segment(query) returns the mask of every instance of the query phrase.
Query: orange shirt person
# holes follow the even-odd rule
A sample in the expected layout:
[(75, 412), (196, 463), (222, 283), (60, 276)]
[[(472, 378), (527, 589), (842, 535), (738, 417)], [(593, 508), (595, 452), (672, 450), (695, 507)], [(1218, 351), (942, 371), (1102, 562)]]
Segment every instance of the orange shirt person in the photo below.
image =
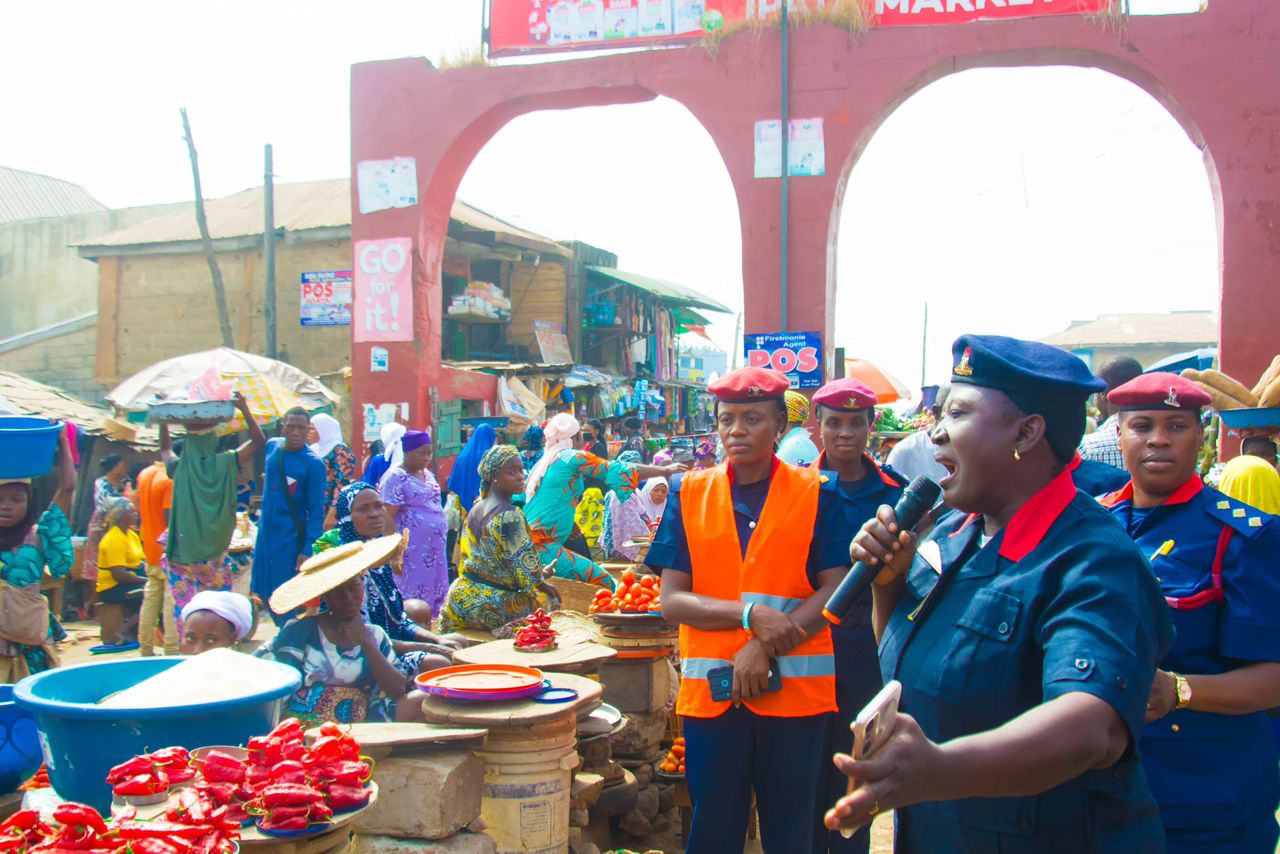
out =
[(163, 607), (164, 596), (167, 583), (167, 574), (162, 565), (164, 547), (157, 540), (168, 528), (169, 511), (171, 506), (173, 485), (163, 461), (157, 461), (138, 474), (136, 501), (140, 516), (140, 534), (145, 558), (146, 580), (139, 617), (139, 638), (140, 654), (147, 657), (154, 654), (155, 628), (163, 616), (165, 654), (175, 654), (179, 651), (176, 630), (171, 610)]

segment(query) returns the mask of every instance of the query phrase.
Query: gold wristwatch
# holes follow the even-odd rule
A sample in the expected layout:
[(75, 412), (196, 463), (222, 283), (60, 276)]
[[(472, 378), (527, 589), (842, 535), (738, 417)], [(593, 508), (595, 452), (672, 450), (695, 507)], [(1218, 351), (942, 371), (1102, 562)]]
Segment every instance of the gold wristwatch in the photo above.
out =
[(1192, 689), (1187, 679), (1182, 675), (1175, 673), (1171, 673), (1174, 679), (1175, 697), (1176, 700), (1174, 709), (1182, 709), (1188, 707), (1192, 700)]

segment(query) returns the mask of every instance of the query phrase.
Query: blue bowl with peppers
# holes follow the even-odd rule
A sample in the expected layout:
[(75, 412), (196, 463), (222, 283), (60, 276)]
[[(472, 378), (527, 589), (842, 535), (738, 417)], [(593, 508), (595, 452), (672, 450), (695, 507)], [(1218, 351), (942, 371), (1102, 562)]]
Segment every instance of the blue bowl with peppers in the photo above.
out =
[(105, 814), (111, 806), (112, 792), (105, 779), (110, 768), (131, 757), (165, 747), (180, 746), (190, 750), (210, 744), (244, 745), (251, 737), (268, 733), (280, 718), (280, 701), (300, 685), (300, 673), (286, 665), (275, 664), (274, 678), (231, 700), (142, 708), (101, 707), (97, 704), (109, 695), (122, 691), (185, 660), (179, 656), (153, 657), (88, 663), (46, 671), (23, 679), (14, 688), (14, 698), (18, 706), (34, 714), (52, 786), (62, 798), (89, 804)]

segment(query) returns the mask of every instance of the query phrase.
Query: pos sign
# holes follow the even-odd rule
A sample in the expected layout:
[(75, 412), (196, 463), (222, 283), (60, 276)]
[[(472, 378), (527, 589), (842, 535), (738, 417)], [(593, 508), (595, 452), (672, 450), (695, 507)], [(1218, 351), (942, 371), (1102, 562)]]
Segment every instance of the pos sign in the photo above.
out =
[(413, 321), (411, 280), (412, 262), (412, 240), (408, 238), (357, 241), (355, 245), (354, 291), (352, 305), (353, 341), (358, 342), (413, 341)]
[(793, 388), (819, 388), (823, 383), (821, 334), (817, 332), (783, 332), (779, 333), (758, 333), (744, 335), (745, 360), (748, 366), (777, 370), (787, 375)]

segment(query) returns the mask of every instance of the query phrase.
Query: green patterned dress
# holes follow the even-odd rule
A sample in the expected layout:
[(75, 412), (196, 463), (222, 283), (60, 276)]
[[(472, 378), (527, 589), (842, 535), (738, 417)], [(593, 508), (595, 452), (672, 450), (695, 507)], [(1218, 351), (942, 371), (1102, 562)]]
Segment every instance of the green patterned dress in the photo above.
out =
[[(71, 539), (71, 527), (61, 507), (54, 503), (43, 514), (18, 548), (0, 552), (0, 577), (11, 586), (26, 586), (40, 583), (46, 567), (53, 578), (61, 578), (67, 575), (74, 561), (74, 551)], [(14, 681), (28, 674), (41, 672), (58, 665), (54, 643), (65, 639), (66, 633), (56, 618), (51, 614), (48, 634), (45, 644), (40, 646), (27, 646), (0, 639), (0, 670), (8, 674), (7, 681)]]
[(440, 615), (440, 631), (447, 633), (467, 628), (492, 631), (506, 624), (529, 615), (539, 608), (550, 609), (552, 605), (546, 592), (538, 588), (542, 575), (542, 564), (529, 527), (522, 512), (513, 506), (495, 511), (483, 524), (481, 535), (477, 539), (470, 525), (464, 526), (464, 537), (470, 550), (459, 570), (459, 576), (451, 585)]

